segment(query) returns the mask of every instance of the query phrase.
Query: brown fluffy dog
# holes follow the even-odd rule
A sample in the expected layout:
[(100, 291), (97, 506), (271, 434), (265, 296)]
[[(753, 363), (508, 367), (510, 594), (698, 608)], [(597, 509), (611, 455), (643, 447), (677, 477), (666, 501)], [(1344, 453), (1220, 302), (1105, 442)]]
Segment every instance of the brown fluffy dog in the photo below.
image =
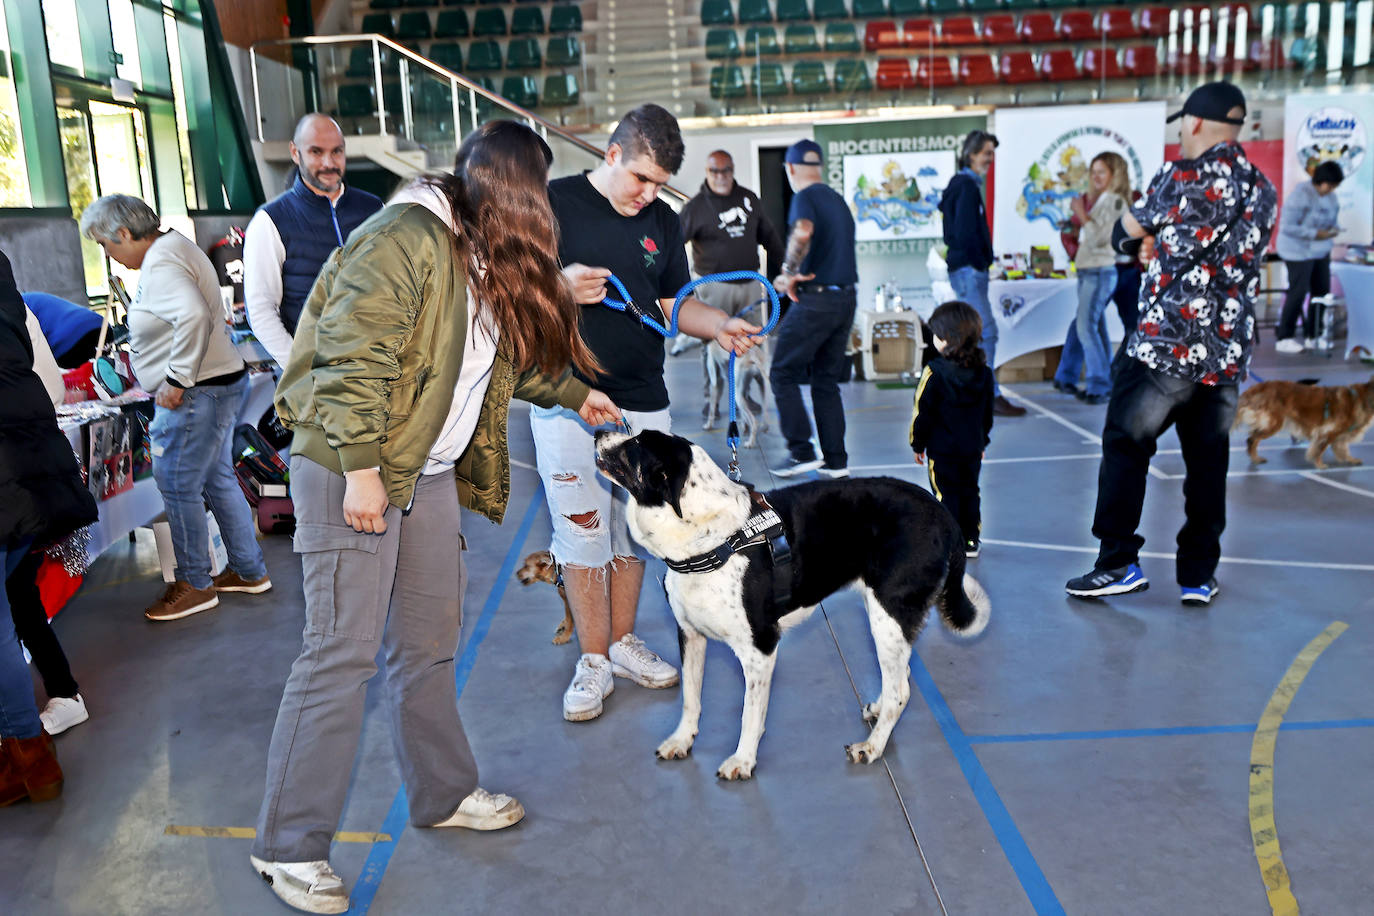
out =
[(1251, 463), (1263, 463), (1267, 460), (1256, 453), (1260, 441), (1286, 429), (1292, 436), (1311, 442), (1305, 457), (1317, 468), (1326, 468), (1321, 456), (1329, 445), (1336, 460), (1346, 464), (1357, 465), (1363, 463), (1349, 453), (1349, 445), (1360, 440), (1374, 420), (1374, 376), (1367, 383), (1345, 386), (1316, 386), (1281, 380), (1265, 381), (1251, 387), (1241, 394), (1233, 429), (1248, 425), (1250, 432), (1246, 442)]
[(527, 586), (536, 582), (542, 582), (556, 586), (564, 606), (565, 616), (556, 629), (552, 642), (556, 645), (561, 645), (569, 642), (574, 631), (574, 622), (566, 594), (566, 590), (560, 578), (558, 569), (550, 552), (546, 550), (532, 553), (525, 558), (522, 565), (515, 574), (520, 583)]

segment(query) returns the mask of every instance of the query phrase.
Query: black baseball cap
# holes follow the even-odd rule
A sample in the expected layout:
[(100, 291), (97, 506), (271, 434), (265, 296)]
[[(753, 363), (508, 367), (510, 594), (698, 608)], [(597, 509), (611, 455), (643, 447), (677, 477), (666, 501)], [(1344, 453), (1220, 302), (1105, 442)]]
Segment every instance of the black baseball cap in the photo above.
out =
[[(1168, 116), (1165, 122), (1172, 122), (1187, 114), (1206, 120), (1242, 126), (1245, 122), (1244, 114), (1248, 111), (1244, 94), (1240, 88), (1229, 82), (1218, 81), (1205, 84), (1194, 90), (1187, 98), (1182, 109)], [(1229, 112), (1236, 107), (1241, 107), (1243, 117), (1237, 118), (1230, 117)]]
[(792, 164), (821, 165), (823, 161), (822, 149), (818, 143), (808, 139), (804, 139), (795, 143), (787, 149), (784, 162)]

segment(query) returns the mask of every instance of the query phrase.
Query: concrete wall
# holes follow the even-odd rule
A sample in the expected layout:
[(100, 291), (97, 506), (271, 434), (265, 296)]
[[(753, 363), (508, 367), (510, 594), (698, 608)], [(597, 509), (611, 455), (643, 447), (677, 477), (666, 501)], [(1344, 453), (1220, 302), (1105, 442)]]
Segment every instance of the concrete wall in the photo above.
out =
[(78, 223), (70, 217), (25, 216), (0, 219), (0, 247), (11, 260), (18, 288), (22, 291), (38, 291), (50, 293), (78, 303), (87, 302)]

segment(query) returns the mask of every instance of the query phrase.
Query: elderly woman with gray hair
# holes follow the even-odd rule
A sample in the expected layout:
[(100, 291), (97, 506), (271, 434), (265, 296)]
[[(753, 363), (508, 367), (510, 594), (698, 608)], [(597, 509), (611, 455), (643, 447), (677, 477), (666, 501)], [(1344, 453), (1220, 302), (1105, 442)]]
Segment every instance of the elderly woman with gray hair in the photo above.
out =
[[(162, 598), (144, 612), (154, 622), (177, 619), (218, 606), (218, 592), (261, 593), (271, 588), (249, 509), (236, 480), (229, 453), (232, 429), (247, 392), (246, 366), (234, 347), (221, 313), (218, 280), (209, 258), (189, 239), (174, 230), (161, 230), (159, 216), (139, 198), (118, 194), (101, 197), (84, 211), (80, 231), (120, 264), (141, 274), (128, 318), (134, 371), (142, 388), (155, 393), (156, 413), (149, 427), (155, 480), (164, 500), (175, 554), (176, 577)], [(207, 502), (218, 524), (230, 562), (225, 572), (212, 578), (208, 530), (204, 507)]]

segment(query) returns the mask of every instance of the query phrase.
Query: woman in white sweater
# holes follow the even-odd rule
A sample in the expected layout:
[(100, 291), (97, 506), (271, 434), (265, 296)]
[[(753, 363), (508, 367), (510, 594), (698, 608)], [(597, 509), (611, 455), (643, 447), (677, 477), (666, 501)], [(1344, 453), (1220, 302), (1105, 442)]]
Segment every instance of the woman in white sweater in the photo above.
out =
[[(1111, 353), (1106, 330), (1105, 311), (1116, 285), (1115, 253), (1111, 247), (1112, 229), (1123, 213), (1131, 195), (1128, 170), (1124, 159), (1115, 153), (1103, 152), (1092, 160), (1089, 173), (1090, 187), (1088, 194), (1072, 201), (1073, 214), (1080, 226), (1078, 251), (1075, 259), (1078, 281), (1079, 302), (1075, 321), (1068, 329), (1061, 360), (1053, 382), (1055, 389), (1075, 394), (1089, 404), (1106, 403), (1111, 392), (1110, 371)], [(1077, 385), (1080, 371), (1086, 368), (1086, 378), (1082, 390)]]

